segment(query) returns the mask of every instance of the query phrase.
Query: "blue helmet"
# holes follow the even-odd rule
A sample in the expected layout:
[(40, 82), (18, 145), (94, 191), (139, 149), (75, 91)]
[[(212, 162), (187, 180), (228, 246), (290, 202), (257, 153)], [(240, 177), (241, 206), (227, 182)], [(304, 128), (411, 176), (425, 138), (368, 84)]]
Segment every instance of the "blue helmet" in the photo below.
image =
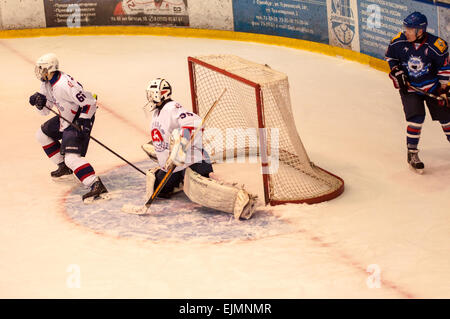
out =
[(402, 24), (406, 27), (418, 29), (422, 29), (425, 31), (427, 27), (427, 20), (426, 16), (421, 13), (416, 11), (412, 13), (405, 18)]

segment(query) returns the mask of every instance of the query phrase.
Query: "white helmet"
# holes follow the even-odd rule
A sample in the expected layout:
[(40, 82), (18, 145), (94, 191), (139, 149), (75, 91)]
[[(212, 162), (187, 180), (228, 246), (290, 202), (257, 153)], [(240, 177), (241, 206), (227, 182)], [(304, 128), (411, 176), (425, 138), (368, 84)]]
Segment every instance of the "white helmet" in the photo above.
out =
[(170, 84), (164, 79), (158, 78), (156, 78), (150, 82), (146, 89), (148, 101), (154, 104), (158, 104), (159, 103), (167, 100), (170, 99), (172, 93), (172, 89)]
[(49, 53), (42, 56), (36, 61), (35, 72), (36, 76), (39, 80), (44, 81), (46, 80), (46, 76), (50, 73), (59, 70), (59, 63), (57, 58), (55, 54), (51, 53)]

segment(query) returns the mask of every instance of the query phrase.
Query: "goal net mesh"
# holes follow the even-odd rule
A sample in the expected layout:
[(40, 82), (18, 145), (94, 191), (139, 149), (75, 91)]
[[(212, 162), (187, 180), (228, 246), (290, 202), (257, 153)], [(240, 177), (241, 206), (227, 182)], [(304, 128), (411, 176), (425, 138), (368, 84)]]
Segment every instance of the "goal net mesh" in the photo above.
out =
[(266, 199), (266, 203), (277, 204), (292, 202), (301, 203), (301, 202), (314, 203), (331, 199), (342, 193), (345, 184), (342, 179), (314, 165), (310, 160), (295, 127), (291, 105), (288, 79), (285, 74), (274, 70), (267, 66), (248, 61), (233, 55), (208, 55), (189, 59), (194, 112), (203, 117), (224, 89), (228, 90), (205, 122), (203, 136), (204, 147), (212, 160), (222, 162), (242, 161), (257, 157), (262, 163), (263, 178)]

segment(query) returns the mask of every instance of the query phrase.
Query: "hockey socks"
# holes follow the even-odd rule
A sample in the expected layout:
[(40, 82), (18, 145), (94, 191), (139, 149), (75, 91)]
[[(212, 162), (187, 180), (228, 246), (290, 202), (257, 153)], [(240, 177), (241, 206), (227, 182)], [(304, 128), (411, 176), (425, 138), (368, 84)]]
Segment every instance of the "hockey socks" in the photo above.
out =
[(78, 154), (69, 153), (65, 155), (65, 162), (68, 167), (73, 170), (73, 171), (76, 176), (84, 185), (89, 187), (96, 181), (97, 177), (93, 168), (88, 162)]
[(80, 166), (74, 170), (74, 173), (77, 177), (84, 185), (89, 186), (94, 182), (96, 178), (94, 169), (93, 168), (89, 163), (83, 164), (85, 165)]
[(416, 116), (412, 118), (410, 118), (407, 122), (407, 145), (408, 149), (416, 149), (420, 139), (421, 131), (425, 116)]
[(444, 123), (441, 122), (441, 125), (443, 130), (446, 135), (448, 141), (450, 142), (450, 122)]
[(41, 129), (39, 129), (36, 134), (36, 138), (42, 147), (44, 151), (48, 157), (53, 163), (57, 165), (61, 163), (64, 159), (62, 155), (60, 153), (60, 149), (61, 145), (59, 141), (56, 141), (51, 138), (43, 133)]

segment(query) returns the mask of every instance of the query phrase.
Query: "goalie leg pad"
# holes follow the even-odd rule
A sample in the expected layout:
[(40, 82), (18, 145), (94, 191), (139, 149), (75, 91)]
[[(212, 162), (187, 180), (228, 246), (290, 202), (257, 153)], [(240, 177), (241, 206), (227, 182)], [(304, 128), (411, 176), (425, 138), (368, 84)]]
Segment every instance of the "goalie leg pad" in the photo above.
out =
[(155, 185), (156, 175), (155, 177), (156, 170), (157, 172), (159, 168), (157, 167), (153, 167), (146, 172), (146, 199), (148, 199), (152, 196), (154, 191)]
[(232, 214), (237, 219), (242, 218), (247, 219), (251, 218), (255, 209), (256, 200), (256, 196), (250, 194), (242, 188), (230, 185), (208, 178), (202, 176), (188, 167), (185, 172), (184, 185), (184, 191), (190, 200), (203, 206)]

